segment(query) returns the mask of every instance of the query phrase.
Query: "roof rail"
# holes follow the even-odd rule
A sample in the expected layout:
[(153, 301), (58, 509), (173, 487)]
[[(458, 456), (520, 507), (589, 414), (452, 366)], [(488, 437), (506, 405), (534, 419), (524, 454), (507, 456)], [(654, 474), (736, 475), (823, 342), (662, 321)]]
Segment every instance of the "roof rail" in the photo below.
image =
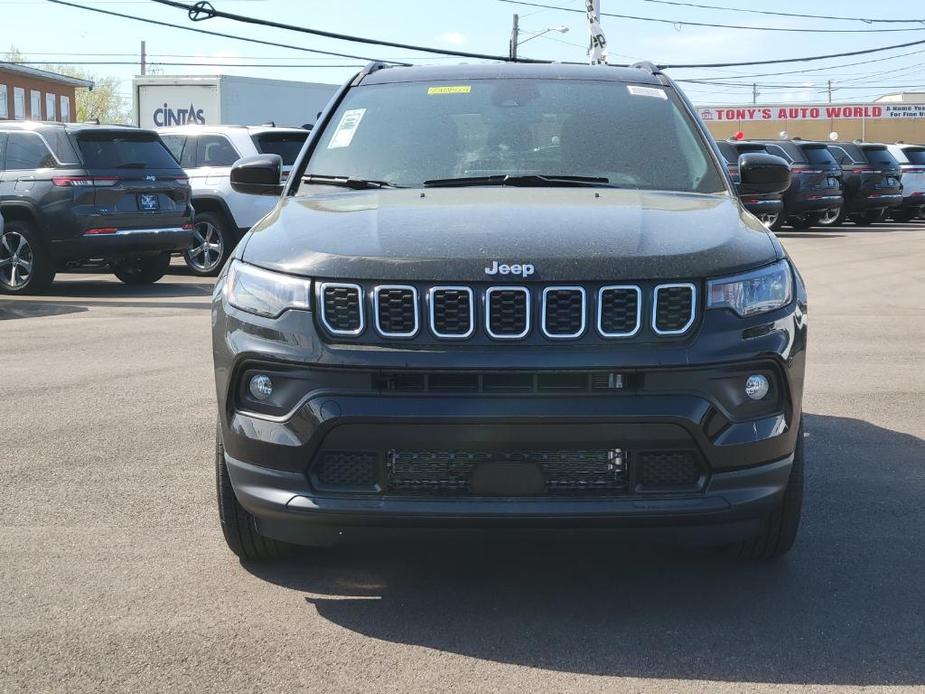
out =
[(100, 121), (99, 118), (91, 118), (83, 121), (84, 124), (100, 125)]
[(261, 126), (266, 127), (276, 127), (276, 125), (275, 121), (270, 120), (261, 124)]
[(640, 69), (648, 72), (653, 75), (662, 74), (662, 72), (660, 68), (650, 61), (640, 61), (629, 66), (635, 69)]
[(379, 61), (374, 61), (367, 64), (356, 76), (350, 86), (356, 86), (361, 83), (363, 79), (369, 75), (382, 69), (392, 67), (392, 64)]

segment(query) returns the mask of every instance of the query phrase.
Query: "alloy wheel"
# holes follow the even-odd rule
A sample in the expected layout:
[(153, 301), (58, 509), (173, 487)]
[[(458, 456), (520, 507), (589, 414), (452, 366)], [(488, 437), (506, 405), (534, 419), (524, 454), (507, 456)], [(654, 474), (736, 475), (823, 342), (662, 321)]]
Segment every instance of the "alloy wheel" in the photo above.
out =
[(208, 272), (215, 269), (220, 263), (224, 255), (223, 240), (218, 228), (210, 222), (199, 222), (194, 225), (193, 233), (195, 246), (185, 251), (187, 262), (196, 270), (202, 272)]
[(780, 216), (779, 212), (775, 213), (762, 213), (758, 215), (758, 218), (766, 227), (771, 228), (777, 221)]
[(0, 236), (0, 283), (11, 289), (20, 289), (28, 283), (32, 275), (32, 268), (34, 260), (33, 251), (26, 237), (15, 231), (9, 231)]
[(829, 208), (821, 213), (818, 218), (819, 223), (823, 225), (830, 225), (834, 224), (840, 215), (841, 209), (839, 208)]

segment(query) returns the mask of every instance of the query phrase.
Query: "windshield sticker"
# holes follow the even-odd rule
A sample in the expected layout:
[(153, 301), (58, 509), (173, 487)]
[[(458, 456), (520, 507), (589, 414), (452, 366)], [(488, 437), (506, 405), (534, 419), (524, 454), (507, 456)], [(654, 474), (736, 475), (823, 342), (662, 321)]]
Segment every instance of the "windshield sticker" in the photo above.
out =
[(667, 100), (667, 95), (664, 90), (659, 88), (635, 85), (627, 85), (627, 88), (630, 94), (638, 96), (644, 96), (660, 98)]
[(457, 94), (467, 94), (471, 92), (471, 85), (458, 85), (454, 86), (429, 87), (426, 94), (430, 95)]
[(357, 129), (365, 113), (365, 108), (347, 110), (344, 112), (327, 147), (328, 149), (349, 147)]

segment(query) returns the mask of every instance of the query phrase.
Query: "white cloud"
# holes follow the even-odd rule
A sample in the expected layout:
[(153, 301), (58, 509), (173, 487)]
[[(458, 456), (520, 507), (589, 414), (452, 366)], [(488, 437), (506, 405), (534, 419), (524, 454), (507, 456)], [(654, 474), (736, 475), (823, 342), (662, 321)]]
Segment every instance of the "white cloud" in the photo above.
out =
[(458, 32), (445, 32), (437, 36), (438, 40), (453, 46), (461, 46), (468, 43), (468, 38), (465, 34)]

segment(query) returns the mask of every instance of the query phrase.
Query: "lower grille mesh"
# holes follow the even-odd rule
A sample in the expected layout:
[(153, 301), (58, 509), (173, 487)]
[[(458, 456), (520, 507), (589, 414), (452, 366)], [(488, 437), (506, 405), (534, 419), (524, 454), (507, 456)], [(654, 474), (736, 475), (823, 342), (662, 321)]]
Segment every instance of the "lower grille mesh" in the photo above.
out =
[(638, 454), (636, 458), (637, 472), (637, 482), (641, 491), (689, 489), (698, 487), (701, 479), (701, 471), (697, 459), (693, 453), (685, 451), (646, 451)]
[(320, 455), (313, 467), (314, 483), (319, 489), (334, 491), (375, 491), (377, 486), (379, 469), (378, 456), (375, 452), (365, 451), (326, 451)]

